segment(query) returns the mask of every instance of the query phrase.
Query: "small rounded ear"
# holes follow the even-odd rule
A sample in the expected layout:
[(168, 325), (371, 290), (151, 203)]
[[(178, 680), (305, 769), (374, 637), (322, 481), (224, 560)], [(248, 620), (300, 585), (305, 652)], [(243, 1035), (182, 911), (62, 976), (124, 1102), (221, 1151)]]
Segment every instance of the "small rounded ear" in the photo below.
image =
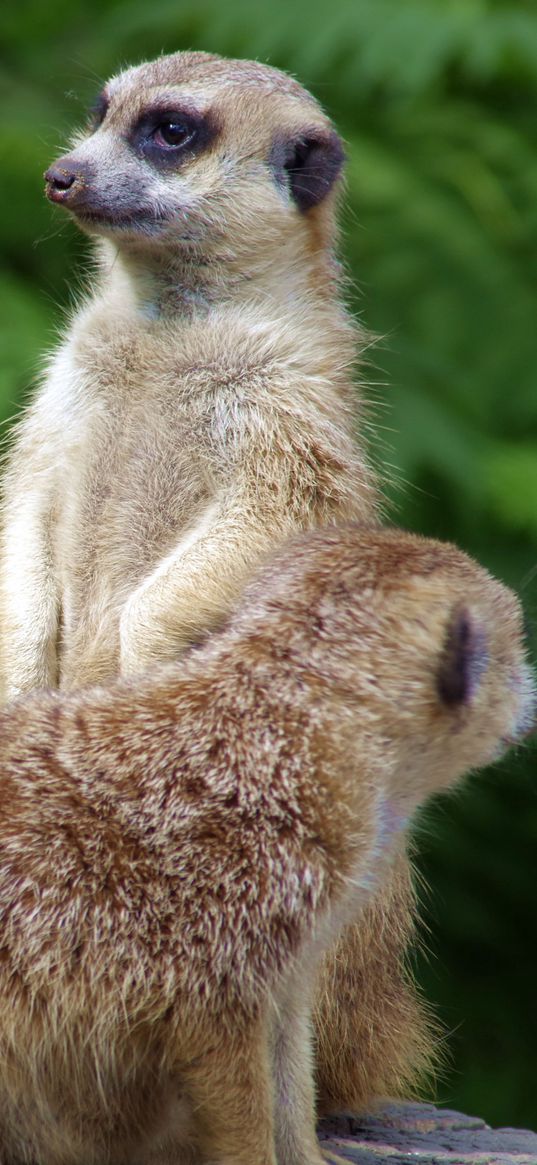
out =
[(446, 633), (437, 673), (437, 690), (442, 703), (452, 707), (468, 703), (472, 698), (478, 688), (481, 677), (486, 670), (489, 658), (486, 633), (484, 628), (467, 609), (458, 606), (452, 613), (446, 629)]
[(287, 187), (300, 212), (305, 212), (321, 202), (330, 191), (341, 170), (345, 157), (341, 140), (334, 131), (316, 129), (311, 131), (306, 131), (303, 135), (276, 139), (271, 150), (270, 162), (278, 184)]

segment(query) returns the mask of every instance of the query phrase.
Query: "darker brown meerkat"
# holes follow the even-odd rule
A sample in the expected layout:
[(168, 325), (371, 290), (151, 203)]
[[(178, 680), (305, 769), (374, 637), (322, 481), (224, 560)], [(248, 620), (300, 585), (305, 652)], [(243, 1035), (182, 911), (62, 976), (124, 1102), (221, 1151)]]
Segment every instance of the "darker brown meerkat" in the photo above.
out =
[(40, 693), (16, 702), (0, 714), (0, 908), (2, 915), (0, 975), (0, 1158), (7, 1165), (26, 1160), (57, 1165), (322, 1165), (316, 1140), (310, 1026), (311, 997), (317, 962), (346, 921), (360, 913), (397, 858), (406, 822), (429, 794), (448, 788), (468, 769), (487, 763), (528, 731), (535, 717), (535, 692), (524, 650), (521, 612), (516, 597), (456, 548), (391, 530), (370, 533), (352, 526), (307, 534), (279, 553), (251, 584), (228, 626), (177, 666), (165, 664), (146, 677), (70, 694)]

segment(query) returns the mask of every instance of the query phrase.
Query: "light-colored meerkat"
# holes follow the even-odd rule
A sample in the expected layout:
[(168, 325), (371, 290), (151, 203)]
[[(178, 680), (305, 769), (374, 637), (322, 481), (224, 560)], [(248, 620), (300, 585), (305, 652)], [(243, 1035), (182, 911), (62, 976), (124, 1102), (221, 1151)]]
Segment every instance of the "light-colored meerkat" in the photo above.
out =
[(193, 1161), (222, 1165), (322, 1165), (316, 1138), (310, 1043), (311, 988), (320, 954), (345, 920), (357, 913), (386, 875), (406, 822), (429, 794), (451, 786), (466, 770), (487, 763), (530, 730), (537, 714), (532, 673), (525, 659), (521, 611), (515, 596), (456, 548), (392, 530), (366, 531), (351, 525), (304, 535), (279, 553), (247, 588), (243, 602), (223, 630), (186, 658), (182, 670), (166, 664), (141, 679), (69, 694), (41, 693), (16, 702), (0, 714), (0, 909), (2, 920), (0, 975), (0, 1158), (5, 1165), (32, 1159), (43, 1165), (176, 1165)]
[(356, 393), (350, 379), (360, 335), (341, 302), (334, 213), (343, 149), (339, 138), (314, 99), (292, 79), (269, 67), (197, 53), (181, 53), (124, 72), (105, 85), (89, 130), (46, 173), (48, 198), (69, 210), (83, 230), (98, 237), (98, 271), (86, 301), (75, 312), (42, 387), (22, 420), (6, 474), (0, 588), (3, 687), (6, 699), (40, 686), (78, 687), (172, 658), (220, 620), (263, 552), (293, 531), (347, 518), (373, 519), (376, 505), (374, 482), (355, 431)]

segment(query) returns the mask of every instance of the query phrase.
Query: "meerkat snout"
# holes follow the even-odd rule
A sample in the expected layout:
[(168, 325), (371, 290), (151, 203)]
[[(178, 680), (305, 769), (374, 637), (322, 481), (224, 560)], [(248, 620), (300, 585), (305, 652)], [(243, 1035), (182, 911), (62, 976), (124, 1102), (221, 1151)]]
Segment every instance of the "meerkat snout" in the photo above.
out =
[(70, 207), (80, 204), (80, 196), (88, 182), (89, 175), (88, 166), (80, 161), (73, 163), (68, 157), (50, 167), (44, 174), (46, 185), (45, 192), (50, 201), (60, 203), (68, 202)]

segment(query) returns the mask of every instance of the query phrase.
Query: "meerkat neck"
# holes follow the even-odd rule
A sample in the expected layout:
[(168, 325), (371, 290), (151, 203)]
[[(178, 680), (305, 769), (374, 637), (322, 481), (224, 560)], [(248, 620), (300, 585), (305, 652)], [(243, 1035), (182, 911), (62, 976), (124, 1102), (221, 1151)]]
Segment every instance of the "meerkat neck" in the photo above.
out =
[(202, 314), (218, 303), (251, 304), (255, 302), (286, 313), (307, 303), (309, 308), (316, 302), (325, 306), (338, 295), (339, 267), (335, 259), (321, 250), (315, 252), (301, 245), (301, 241), (286, 238), (278, 249), (263, 249), (257, 256), (249, 253), (245, 256), (215, 242), (209, 254), (187, 249), (174, 255), (154, 253), (148, 248), (120, 251), (107, 242), (102, 243), (98, 251), (100, 269), (106, 283), (121, 294), (122, 301), (128, 294), (142, 315), (153, 318)]

